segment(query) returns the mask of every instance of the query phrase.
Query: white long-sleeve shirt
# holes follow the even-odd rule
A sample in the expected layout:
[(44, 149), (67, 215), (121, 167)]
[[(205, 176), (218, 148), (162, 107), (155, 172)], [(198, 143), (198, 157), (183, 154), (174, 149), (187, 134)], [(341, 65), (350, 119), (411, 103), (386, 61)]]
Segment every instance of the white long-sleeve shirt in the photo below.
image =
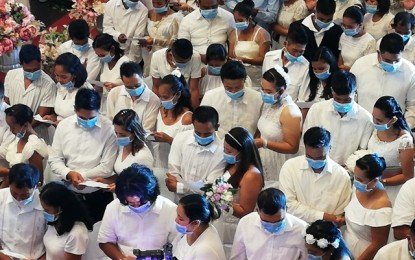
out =
[(289, 213), (310, 223), (323, 218), (324, 213), (339, 215), (344, 214), (344, 209), (348, 204), (351, 198), (352, 190), (352, 185), (348, 174), (346, 170), (327, 156), (327, 162), (325, 167), (321, 173), (315, 173), (309, 165), (304, 156), (300, 156), (287, 160), (282, 167), (280, 173), (280, 188), (284, 193), (287, 199), (287, 205)]

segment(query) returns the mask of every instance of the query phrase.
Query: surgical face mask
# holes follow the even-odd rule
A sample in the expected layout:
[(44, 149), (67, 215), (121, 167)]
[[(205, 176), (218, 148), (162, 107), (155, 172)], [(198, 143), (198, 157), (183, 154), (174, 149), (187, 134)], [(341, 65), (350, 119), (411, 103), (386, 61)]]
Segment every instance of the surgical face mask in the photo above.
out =
[(210, 20), (214, 19), (217, 15), (218, 13), (218, 9), (216, 8), (214, 9), (200, 10), (201, 15), (205, 18), (205, 19)]
[(336, 111), (340, 113), (347, 113), (351, 110), (353, 106), (352, 102), (343, 104), (338, 102), (334, 100), (333, 101), (333, 106)]
[(370, 14), (375, 14), (377, 11), (377, 5), (371, 5), (367, 4), (366, 7), (367, 12)]
[(343, 30), (346, 36), (350, 36), (352, 37), (358, 34), (360, 30), (358, 29), (360, 28), (350, 29), (343, 28)]
[(91, 44), (87, 43), (83, 45), (73, 44), (73, 48), (78, 51), (81, 52), (85, 52), (89, 50), (90, 49), (90, 45)]
[(88, 120), (83, 119), (78, 116), (77, 115), (77, 120), (80, 127), (87, 129), (93, 128), (95, 125), (97, 121), (97, 116)]
[(162, 7), (160, 7), (158, 8), (154, 7), (153, 10), (156, 11), (154, 12), (158, 14), (163, 13), (168, 11), (168, 7), (166, 6)]
[(220, 75), (221, 69), (221, 67), (215, 67), (208, 65), (207, 68), (209, 72), (213, 75), (217, 76)]
[(100, 62), (103, 63), (108, 63), (112, 61), (114, 57), (109, 54), (103, 57), (100, 57)]
[[(23, 139), (26, 133), (26, 131), (21, 131), (17, 133), (16, 132), (16, 137), (19, 139)], [(23, 130), (23, 127), (22, 128)]]
[(250, 24), (246, 21), (247, 22), (239, 22), (235, 23), (236, 27), (237, 30), (242, 31), (243, 31), (247, 29), (249, 25)]
[(128, 205), (129, 209), (135, 213), (139, 214), (147, 212), (151, 206), (151, 204), (148, 200), (148, 202), (144, 204), (139, 206), (140, 207), (134, 207), (130, 205)]
[(194, 132), (194, 137), (196, 141), (199, 145), (205, 146), (211, 143), (215, 140), (215, 134), (210, 135), (212, 136), (205, 137), (203, 138), (199, 136), (195, 133)]
[(314, 72), (315, 76), (320, 80), (326, 80), (331, 74), (330, 69), (329, 67), (326, 71), (319, 73)]
[(285, 48), (284, 51), (284, 55), (288, 61), (293, 62), (291, 63), (301, 62), (303, 57), (302, 55), (297, 57), (292, 55), (293, 54), (290, 54)]
[(316, 25), (320, 28), (322, 29), (326, 28), (333, 22), (329, 21), (331, 22), (323, 22), (316, 17), (315, 20)]
[(174, 95), (170, 100), (162, 101), (161, 100), (161, 104), (164, 108), (165, 109), (169, 110), (174, 108), (177, 103), (178, 102), (174, 103), (173, 100), (175, 97)]
[(390, 129), (390, 126), (387, 125), (391, 122), (392, 119), (390, 120), (385, 124), (380, 124), (382, 125), (374, 124), (373, 122), (374, 127), (376, 130), (381, 132)]
[(12, 196), (13, 200), (17, 205), (21, 207), (25, 206), (29, 204), (33, 201), (34, 193), (35, 191), (32, 192), (32, 193), (27, 199), (19, 201)]
[(286, 220), (284, 219), (275, 223), (271, 223), (267, 222), (261, 220), (261, 224), (264, 229), (268, 232), (272, 234), (280, 234), (284, 231), (286, 224)]
[(45, 211), (43, 211), (43, 215), (45, 220), (49, 223), (53, 223), (57, 221), (59, 217), (59, 213), (57, 214), (52, 214), (48, 213)]
[(401, 36), (404, 42), (406, 42), (410, 39), (411, 35), (411, 33), (407, 34), (400, 34), (395, 31), (395, 33), (396, 33)]
[(133, 7), (137, 6), (138, 2), (133, 2), (129, 0), (123, 0), (124, 4), (129, 8), (135, 8)]
[(117, 144), (124, 147), (124, 146), (128, 146), (131, 142), (132, 144), (132, 140), (130, 140), (130, 137), (117, 137), (116, 142), (117, 140)]
[(234, 93), (227, 91), (226, 89), (225, 92), (228, 96), (229, 97), (233, 100), (235, 100), (241, 98), (244, 94), (244, 88), (242, 88), (242, 89)]
[(135, 96), (133, 97), (140, 96), (142, 94), (145, 89), (145, 85), (143, 84), (140, 85), (140, 86), (134, 89), (132, 89), (125, 87), (126, 90), (130, 96)]
[(326, 159), (322, 160), (314, 160), (310, 158), (305, 157), (307, 158), (306, 159), (309, 165), (312, 169), (319, 169), (323, 168), (326, 164)]
[(70, 90), (74, 88), (74, 83), (73, 81), (69, 81), (69, 82), (63, 84), (59, 83), (57, 84), (59, 85), (67, 90)]
[(323, 259), (322, 256), (317, 256), (310, 254), (308, 254), (308, 260), (322, 260)]
[(41, 77), (42, 71), (40, 70), (36, 70), (38, 71), (30, 72), (24, 71), (24, 77), (25, 77), (31, 81), (35, 81), (39, 79)]
[(237, 155), (232, 155), (225, 153), (224, 154), (224, 161), (225, 159), (226, 163), (231, 164), (235, 164), (240, 161), (238, 160), (237, 159)]
[(274, 104), (278, 101), (276, 100), (275, 99), (275, 94), (269, 94), (265, 93), (262, 91), (261, 90), (261, 94), (263, 102), (267, 104)]
[(383, 185), (378, 179), (374, 187), (369, 189), (367, 186), (369, 185), (367, 184), (361, 183), (361, 182), (355, 179), (353, 180), (353, 184), (357, 190), (361, 192), (370, 192), (375, 188), (382, 189), (383, 191), (384, 187)]
[(187, 226), (183, 226), (177, 223), (176, 224), (176, 229), (180, 234), (185, 235), (190, 235), (194, 233), (191, 231), (187, 231)]
[(383, 70), (390, 73), (394, 73), (398, 70), (401, 65), (401, 60), (398, 62), (394, 62), (393, 64), (386, 62), (382, 60), (381, 62), (381, 66)]

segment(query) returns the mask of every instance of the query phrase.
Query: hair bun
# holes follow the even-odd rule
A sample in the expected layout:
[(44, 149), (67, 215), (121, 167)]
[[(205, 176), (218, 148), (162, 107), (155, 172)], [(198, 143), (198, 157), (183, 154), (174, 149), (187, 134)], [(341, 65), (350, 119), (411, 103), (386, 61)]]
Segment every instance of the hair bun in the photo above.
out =
[(179, 69), (177, 68), (173, 70), (170, 74), (178, 78), (179, 79), (180, 79), (182, 75)]

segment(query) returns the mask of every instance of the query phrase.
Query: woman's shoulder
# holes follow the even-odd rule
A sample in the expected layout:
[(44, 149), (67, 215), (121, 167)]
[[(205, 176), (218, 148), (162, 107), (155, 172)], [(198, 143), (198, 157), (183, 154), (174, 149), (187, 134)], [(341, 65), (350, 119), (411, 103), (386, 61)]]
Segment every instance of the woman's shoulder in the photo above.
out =
[(385, 190), (379, 190), (377, 195), (372, 199), (372, 202), (370, 206), (370, 209), (375, 210), (380, 210), (384, 209), (388, 210), (390, 208), (391, 210), (392, 205), (390, 200)]
[(251, 165), (247, 171), (246, 171), (241, 180), (241, 184), (244, 183), (251, 183), (260, 180), (262, 180), (263, 177), (261, 171), (260, 173), (259, 169), (252, 165)]

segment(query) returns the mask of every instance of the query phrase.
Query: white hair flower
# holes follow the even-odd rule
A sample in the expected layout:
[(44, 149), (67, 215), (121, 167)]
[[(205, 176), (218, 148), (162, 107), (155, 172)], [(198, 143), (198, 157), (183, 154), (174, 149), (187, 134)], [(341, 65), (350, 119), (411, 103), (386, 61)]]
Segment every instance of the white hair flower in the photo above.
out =
[(177, 77), (177, 78), (181, 78), (182, 75), (179, 69), (176, 68), (176, 69), (171, 72), (171, 75), (173, 75)]
[(283, 67), (282, 67), (278, 65), (277, 64), (274, 68), (284, 79), (286, 82), (287, 87), (291, 82), (289, 75), (284, 71)]
[(328, 248), (326, 247), (330, 245), (333, 246), (334, 248), (338, 248), (339, 246), (340, 240), (337, 238), (331, 243), (326, 239), (325, 238), (315, 239), (313, 235), (311, 234), (306, 234), (305, 237), (306, 243), (311, 245), (317, 242), (317, 246), (322, 249)]
[(317, 246), (323, 249), (327, 247), (329, 244), (328, 240), (324, 238), (321, 238), (317, 240)]
[(337, 249), (339, 247), (339, 243), (340, 241), (341, 240), (337, 239), (331, 243), (332, 246)]
[(313, 236), (314, 235), (308, 234), (306, 234), (305, 239), (307, 243), (308, 244), (312, 245), (313, 244), (317, 241), (316, 240)]

